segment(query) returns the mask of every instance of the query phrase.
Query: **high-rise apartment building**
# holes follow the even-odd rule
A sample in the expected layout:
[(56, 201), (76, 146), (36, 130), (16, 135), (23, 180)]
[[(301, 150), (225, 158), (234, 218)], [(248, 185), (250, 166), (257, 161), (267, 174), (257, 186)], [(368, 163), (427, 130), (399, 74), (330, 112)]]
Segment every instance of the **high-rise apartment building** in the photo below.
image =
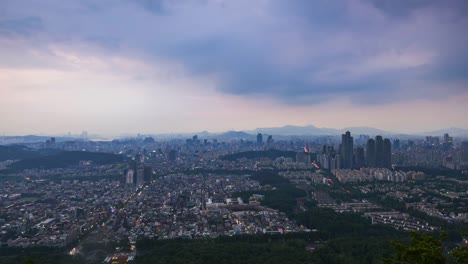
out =
[(383, 144), (383, 167), (386, 168), (390, 168), (392, 164), (391, 159), (392, 152), (391, 151), (391, 141), (388, 139), (384, 139)]
[(374, 139), (370, 139), (367, 141), (366, 150), (366, 166), (369, 167), (375, 167), (376, 165), (376, 160), (375, 145), (375, 141)]
[(263, 135), (260, 133), (258, 133), (257, 136), (257, 144), (263, 144)]
[(350, 132), (348, 131), (344, 134), (342, 134), (341, 153), (341, 157), (342, 161), (341, 166), (342, 168), (346, 168), (348, 169), (353, 168), (353, 137), (352, 137)]
[(375, 140), (369, 139), (366, 146), (366, 163), (365, 161), (367, 167), (384, 168), (390, 168), (391, 166), (392, 145), (390, 139), (383, 139), (382, 136), (376, 136)]
[(355, 155), (354, 156), (355, 158), (354, 163), (356, 168), (359, 168), (364, 167), (365, 163), (365, 159), (364, 148), (360, 147), (357, 147), (355, 151)]
[(468, 141), (463, 141), (461, 145), (461, 150), (462, 162), (467, 163), (468, 163)]
[(384, 160), (384, 153), (383, 140), (382, 136), (376, 136), (375, 141), (375, 167), (380, 168), (384, 167), (383, 166)]

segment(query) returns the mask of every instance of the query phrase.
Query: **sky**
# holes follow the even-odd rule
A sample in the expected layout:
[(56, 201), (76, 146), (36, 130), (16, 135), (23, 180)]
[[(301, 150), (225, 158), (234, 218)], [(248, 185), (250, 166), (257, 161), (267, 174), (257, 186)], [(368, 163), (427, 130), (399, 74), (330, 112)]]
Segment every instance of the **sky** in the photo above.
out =
[(453, 127), (468, 128), (468, 1), (462, 0), (154, 0), (88, 0), (74, 1), (52, 0), (0, 0), (0, 134), (78, 134), (85, 130), (92, 134), (113, 135), (128, 133), (150, 134), (180, 132), (241, 130), (288, 125), (310, 125), (335, 128), (369, 126), (391, 131), (410, 133)]

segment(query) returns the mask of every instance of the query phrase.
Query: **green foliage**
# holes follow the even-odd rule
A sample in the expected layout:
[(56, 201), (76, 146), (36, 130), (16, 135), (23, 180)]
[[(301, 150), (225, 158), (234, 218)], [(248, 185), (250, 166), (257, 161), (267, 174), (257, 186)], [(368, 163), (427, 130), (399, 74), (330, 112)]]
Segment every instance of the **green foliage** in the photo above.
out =
[(444, 255), (443, 238), (436, 238), (429, 234), (421, 234), (413, 232), (410, 235), (410, 243), (411, 244), (407, 245), (399, 241), (393, 241), (392, 245), (396, 250), (396, 254), (391, 258), (385, 260), (384, 263), (390, 264), (395, 263), (428, 264), (442, 264), (447, 262)]
[[(333, 239), (326, 243), (321, 242), (318, 233), (295, 233), (283, 235), (245, 235), (229, 237), (220, 237), (215, 239), (203, 240), (141, 240), (137, 242), (137, 248), (140, 255), (137, 263), (257, 263), (313, 263), (317, 264), (340, 263), (379, 263), (382, 258), (391, 256), (394, 251), (385, 239), (364, 237), (344, 237)], [(312, 253), (307, 252), (305, 248), (310, 242), (319, 247)]]
[(253, 180), (257, 181), (262, 185), (270, 185), (274, 187), (283, 187), (288, 186), (286, 187), (293, 186), (291, 185), (289, 180), (283, 177), (279, 176), (277, 172), (273, 171), (259, 171), (250, 177)]
[(295, 159), (296, 155), (296, 152), (292, 151), (284, 151), (273, 149), (268, 149), (270, 150), (262, 151), (252, 151), (240, 152), (232, 154), (226, 155), (220, 159), (225, 160), (227, 160), (232, 161), (243, 158), (250, 159), (267, 158), (274, 159), (281, 157), (288, 157), (294, 159)]
[(261, 204), (271, 208), (276, 209), (284, 213), (290, 217), (294, 214), (294, 209), (297, 204), (297, 198), (303, 197), (306, 194), (302, 190), (295, 188), (287, 187), (289, 188), (281, 188), (276, 190), (260, 192), (260, 194), (265, 195), (264, 200), (261, 201)]
[(397, 239), (403, 237), (404, 233), (398, 231), (388, 226), (378, 225), (371, 225), (369, 220), (355, 213), (337, 213), (331, 209), (325, 208), (311, 208), (307, 211), (296, 215), (295, 217), (298, 223), (312, 229), (318, 229), (323, 239), (331, 239), (341, 237), (372, 237), (386, 239), (392, 238), (393, 239)]
[(248, 241), (246, 237), (240, 236), (239, 238), (206, 240), (179, 240), (157, 241), (152, 248), (137, 258), (137, 263), (201, 263), (205, 264), (216, 263), (282, 263), (310, 263), (312, 256), (305, 249), (306, 244), (303, 240), (291, 239), (285, 240), (285, 239), (262, 237)]
[(28, 158), (32, 158), (40, 156), (41, 155), (37, 152), (25, 146), (21, 145), (13, 145), (9, 146), (0, 146), (0, 161), (11, 160), (16, 160)]
[(393, 252), (391, 247), (386, 240), (377, 238), (361, 238), (357, 237), (355, 238), (340, 238), (331, 240), (324, 245), (318, 248), (313, 254), (313, 263), (334, 264), (346, 263), (350, 264), (375, 263), (379, 263), (382, 258), (390, 256)]
[(218, 169), (192, 169), (188, 170), (182, 171), (182, 173), (189, 175), (208, 174), (227, 175), (241, 175), (252, 174), (256, 172), (253, 170), (248, 170), (244, 169), (240, 170), (236, 170)]
[(60, 264), (64, 263), (77, 264), (82, 264), (86, 262), (79, 257), (75, 256), (74, 257), (67, 255), (63, 253), (24, 253), (16, 255), (8, 256), (0, 256), (0, 263), (5, 264)]
[(468, 264), (468, 247), (466, 247), (462, 246), (455, 249), (450, 252), (451, 255), (454, 259), (457, 264)]
[(297, 204), (297, 199), (305, 196), (306, 195), (304, 191), (293, 186), (289, 181), (289, 180), (278, 175), (278, 173), (274, 171), (260, 171), (252, 175), (251, 179), (258, 181), (262, 185), (270, 185), (277, 189), (265, 191), (256, 191), (235, 193), (234, 196), (240, 196), (244, 201), (248, 201), (248, 198), (253, 194), (261, 194), (265, 196), (261, 203), (266, 206), (275, 209), (279, 210), (285, 213), (292, 218), (294, 211)]
[(24, 159), (16, 162), (10, 165), (7, 171), (10, 172), (14, 172), (21, 171), (25, 169), (34, 169), (38, 168), (45, 169), (62, 168), (80, 164), (79, 161), (91, 161), (95, 164), (109, 164), (121, 162), (123, 161), (123, 157), (121, 155), (117, 155), (109, 153), (90, 152), (80, 151), (64, 151), (59, 153), (51, 155)]

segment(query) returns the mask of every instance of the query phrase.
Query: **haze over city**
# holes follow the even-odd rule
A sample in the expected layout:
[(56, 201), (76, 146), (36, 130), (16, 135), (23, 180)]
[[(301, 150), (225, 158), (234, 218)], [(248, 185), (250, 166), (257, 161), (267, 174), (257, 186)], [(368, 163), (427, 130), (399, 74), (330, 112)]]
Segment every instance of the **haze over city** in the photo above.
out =
[(0, 264), (164, 264), (168, 263), (209, 264), (267, 263), (272, 264), (349, 264), (400, 263), (423, 264), (467, 264), (468, 253), (468, 0), (0, 0)]
[(337, 128), (356, 126), (369, 126), (381, 129), (409, 133), (453, 127), (468, 128), (466, 103), (468, 99), (468, 34), (467, 5), (465, 1), (376, 1), (366, 0), (344, 1), (223, 1), (219, 0), (191, 1), (144, 0), (140, 1), (16, 1), (5, 0), (0, 2), (0, 122), (4, 124), (0, 132), (7, 135), (44, 133), (56, 134), (86, 130), (99, 134), (180, 132), (242, 130), (285, 125), (310, 125)]

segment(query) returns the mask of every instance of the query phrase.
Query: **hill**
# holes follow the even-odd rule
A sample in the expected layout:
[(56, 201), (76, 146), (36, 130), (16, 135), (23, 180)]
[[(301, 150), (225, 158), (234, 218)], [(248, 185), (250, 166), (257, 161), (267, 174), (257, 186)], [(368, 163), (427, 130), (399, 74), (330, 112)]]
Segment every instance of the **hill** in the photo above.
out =
[(292, 151), (284, 151), (273, 149), (268, 149), (270, 150), (260, 151), (248, 151), (225, 155), (225, 156), (221, 157), (222, 160), (229, 160), (231, 161), (236, 160), (242, 158), (252, 159), (261, 158), (266, 158), (275, 159), (281, 157), (289, 157), (293, 159), (297, 158), (296, 157), (296, 152)]
[(420, 135), (429, 136), (442, 136), (446, 133), (447, 133), (451, 136), (460, 137), (468, 137), (468, 129), (459, 128), (455, 127), (450, 127), (452, 128), (448, 128), (426, 132), (417, 133)]
[(52, 155), (35, 157), (22, 159), (22, 160), (15, 162), (8, 167), (8, 172), (16, 172), (21, 171), (27, 169), (44, 169), (63, 168), (78, 165), (80, 161), (90, 161), (96, 164), (111, 164), (121, 162), (123, 161), (123, 156), (109, 153), (90, 152), (80, 151), (64, 151)]
[(17, 145), (5, 146), (0, 145), (0, 161), (11, 160), (18, 160), (28, 158), (34, 158), (40, 156), (40, 153), (29, 148), (21, 145)]
[(239, 131), (229, 131), (218, 135), (217, 137), (218, 137), (221, 139), (253, 139), (255, 136), (251, 134), (245, 132)]
[(278, 127), (262, 128), (258, 128), (251, 132), (258, 133), (264, 133), (273, 135), (288, 136), (314, 136), (335, 135), (339, 135), (347, 131), (349, 131), (353, 134), (383, 135), (396, 134), (394, 133), (370, 127), (350, 127), (341, 129), (329, 128), (320, 128), (312, 125), (304, 126), (294, 126), (288, 125), (286, 126)]

